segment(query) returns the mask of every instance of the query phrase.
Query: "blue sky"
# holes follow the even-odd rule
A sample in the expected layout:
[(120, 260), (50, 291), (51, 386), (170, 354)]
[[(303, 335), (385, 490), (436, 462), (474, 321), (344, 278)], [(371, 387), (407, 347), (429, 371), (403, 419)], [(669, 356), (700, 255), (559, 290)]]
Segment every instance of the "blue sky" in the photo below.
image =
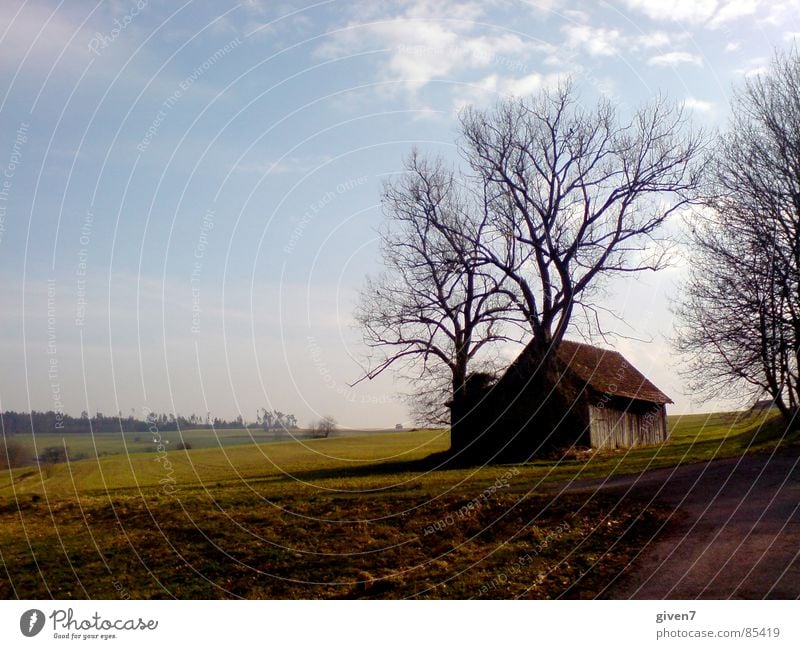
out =
[[(661, 93), (686, 104), (698, 126), (724, 128), (732, 86), (763, 70), (775, 48), (787, 48), (800, 33), (800, 2), (748, 0), (624, 0), (598, 3), (551, 0), (540, 2), (185, 2), (5, 2), (0, 5), (0, 185), (0, 408), (47, 410), (60, 405), (69, 412), (167, 411), (253, 418), (258, 407), (294, 412), (303, 424), (322, 414), (332, 414), (345, 426), (390, 426), (411, 420), (397, 396), (405, 387), (388, 375), (350, 390), (363, 351), (350, 314), (365, 274), (379, 268), (375, 231), (381, 220), (379, 197), (382, 180), (398, 170), (411, 147), (454, 158), (458, 110), (469, 104), (489, 106), (503, 95), (533, 93), (571, 75), (587, 102), (605, 94), (628, 108)], [(627, 337), (609, 340), (677, 402), (672, 412), (709, 409), (686, 396), (667, 340), (673, 329), (668, 307), (683, 274), (679, 263), (672, 270), (608, 284), (606, 302), (625, 316)]]

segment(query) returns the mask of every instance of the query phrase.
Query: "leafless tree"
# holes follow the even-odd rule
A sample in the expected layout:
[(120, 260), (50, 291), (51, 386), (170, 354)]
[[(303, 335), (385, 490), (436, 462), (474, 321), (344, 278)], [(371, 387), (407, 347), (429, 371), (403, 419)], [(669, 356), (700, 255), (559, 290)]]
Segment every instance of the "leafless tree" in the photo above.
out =
[(623, 122), (616, 107), (604, 99), (586, 108), (569, 82), (554, 90), (545, 90), (533, 98), (504, 100), (493, 110), (468, 109), (462, 116), (463, 152), (481, 183), (488, 188), (491, 223), (495, 233), (481, 249), (486, 259), (504, 274), (516, 304), (525, 319), (532, 337), (530, 351), (542, 356), (562, 339), (578, 309), (597, 323), (596, 293), (605, 278), (615, 274), (662, 269), (668, 261), (668, 245), (659, 235), (659, 229), (669, 216), (692, 200), (699, 183), (699, 165), (695, 164), (703, 143), (701, 134), (691, 132), (682, 108), (658, 98)]
[(0, 470), (24, 466), (33, 462), (33, 456), (28, 446), (18, 441), (5, 436), (0, 441)]
[(676, 310), (679, 320), (677, 346), (687, 357), (687, 374), (692, 386), (702, 396), (771, 396), (788, 422), (795, 419), (800, 402), (800, 59), (796, 50), (775, 55), (769, 72), (747, 80), (733, 98), (731, 127), (718, 143), (707, 190), (707, 209), (695, 218), (692, 231), (690, 275)]
[[(668, 105), (660, 98), (623, 121), (613, 105), (605, 100), (584, 108), (570, 83), (528, 99), (508, 99), (491, 110), (467, 109), (461, 117), (461, 150), (470, 172), (459, 175), (412, 155), (406, 174), (397, 183), (388, 185), (384, 197), (391, 223), (402, 227), (383, 236), (383, 253), (390, 272), (368, 285), (358, 316), (371, 346), (391, 349), (370, 375), (406, 357), (421, 365), (423, 377), (431, 378), (430, 366), (448, 368), (452, 383), (451, 417), (454, 423), (469, 414), (470, 422), (461, 426), (460, 445), (469, 439), (462, 431), (472, 427), (478, 435), (488, 427), (514, 429), (507, 401), (517, 399), (520, 387), (505, 374), (498, 383), (497, 399), (483, 399), (488, 381), (478, 373), (475, 384), (485, 412), (477, 416), (467, 366), (482, 348), (507, 337), (507, 324), (521, 325), (522, 337), (528, 342), (522, 354), (528, 368), (544, 365), (544, 380), (552, 379), (553, 349), (559, 344), (578, 311), (599, 323), (597, 291), (608, 276), (664, 268), (669, 246), (658, 234), (666, 219), (693, 199), (701, 176), (696, 161), (703, 145), (702, 135), (692, 132), (681, 107)], [(528, 402), (524, 426), (531, 426), (529, 413), (538, 407)], [(550, 390), (544, 382), (536, 388), (543, 393)]]
[[(381, 275), (367, 279), (356, 312), (367, 346), (375, 353), (364, 376), (371, 379), (391, 366), (399, 367), (416, 384), (414, 410), (417, 419), (427, 424), (451, 417), (446, 405), (457, 403), (463, 394), (470, 367), (491, 344), (509, 339), (506, 324), (518, 319), (508, 295), (502, 291), (503, 275), (480, 257), (479, 248), (487, 232), (489, 216), (483, 193), (469, 189), (440, 159), (428, 160), (414, 152), (407, 161), (405, 173), (384, 186), (383, 203), (388, 222), (381, 233), (381, 248), (385, 270)], [(491, 355), (484, 354), (482, 370)]]
[(315, 437), (327, 438), (337, 429), (337, 421), (331, 416), (324, 416), (311, 427)]

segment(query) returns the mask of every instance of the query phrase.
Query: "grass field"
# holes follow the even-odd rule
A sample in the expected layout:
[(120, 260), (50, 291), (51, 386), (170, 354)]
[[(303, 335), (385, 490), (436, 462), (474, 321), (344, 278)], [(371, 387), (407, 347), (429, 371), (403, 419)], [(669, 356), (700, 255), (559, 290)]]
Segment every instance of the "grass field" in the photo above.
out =
[[(106, 455), (154, 452), (156, 448), (152, 435), (147, 432), (122, 432), (113, 433), (104, 432), (92, 434), (77, 434), (63, 435), (48, 433), (26, 434), (16, 434), (9, 438), (26, 447), (33, 458), (48, 447), (68, 448), (69, 456), (74, 459), (81, 459), (101, 457)], [(255, 445), (290, 440), (289, 433), (273, 431), (266, 432), (255, 427), (249, 430), (243, 429), (192, 429), (159, 433), (163, 441), (174, 449), (182, 442), (190, 445), (192, 449), (219, 448), (238, 445)], [(290, 433), (300, 440), (307, 440), (311, 434), (306, 430), (297, 430)], [(341, 430), (334, 432), (334, 438), (362, 433), (362, 431)], [(369, 431), (369, 434), (381, 434), (386, 431)]]
[(670, 442), (660, 447), (620, 452), (567, 454), (560, 460), (513, 465), (437, 470), (436, 454), (450, 446), (446, 431), (420, 431), (259, 444), (236, 444), (181, 451), (117, 454), (43, 467), (24, 467), (0, 473), (0, 562), (0, 596), (7, 597), (554, 597), (588, 597), (600, 591), (651, 536), (667, 514), (631, 500), (621, 503), (605, 497), (549, 497), (547, 483), (624, 473), (763, 450), (797, 440), (784, 437), (779, 424), (767, 417), (733, 413), (670, 418)]

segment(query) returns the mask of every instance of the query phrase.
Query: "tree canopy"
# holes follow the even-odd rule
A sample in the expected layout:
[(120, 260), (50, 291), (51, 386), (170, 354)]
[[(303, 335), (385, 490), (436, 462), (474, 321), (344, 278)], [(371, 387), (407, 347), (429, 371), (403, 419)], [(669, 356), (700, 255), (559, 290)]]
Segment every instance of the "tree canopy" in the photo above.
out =
[(788, 420), (794, 419), (800, 402), (800, 60), (796, 48), (788, 53), (775, 53), (769, 72), (747, 79), (733, 97), (731, 126), (720, 139), (709, 167), (705, 201), (706, 209), (697, 214), (692, 224), (689, 277), (676, 309), (679, 322), (677, 345), (687, 358), (686, 374), (694, 391), (701, 397), (745, 395), (755, 399), (767, 393)]

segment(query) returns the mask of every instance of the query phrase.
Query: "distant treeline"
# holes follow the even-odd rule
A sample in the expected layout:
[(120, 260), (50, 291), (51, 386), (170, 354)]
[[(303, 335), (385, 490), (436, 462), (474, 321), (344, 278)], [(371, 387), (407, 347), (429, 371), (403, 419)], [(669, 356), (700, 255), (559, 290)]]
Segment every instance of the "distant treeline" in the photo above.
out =
[(150, 412), (139, 418), (132, 412), (126, 416), (122, 412), (115, 415), (105, 415), (99, 411), (92, 417), (85, 411), (78, 417), (54, 411), (42, 412), (38, 411), (26, 412), (6, 411), (0, 412), (3, 433), (7, 435), (37, 433), (80, 434), (85, 433), (120, 432), (173, 431), (194, 428), (205, 428), (228, 429), (243, 428), (248, 425), (270, 430), (291, 429), (297, 428), (297, 420), (294, 415), (263, 409), (258, 411), (256, 424), (247, 424), (240, 415), (232, 420), (212, 417), (207, 413), (205, 417), (194, 414), (188, 416)]

